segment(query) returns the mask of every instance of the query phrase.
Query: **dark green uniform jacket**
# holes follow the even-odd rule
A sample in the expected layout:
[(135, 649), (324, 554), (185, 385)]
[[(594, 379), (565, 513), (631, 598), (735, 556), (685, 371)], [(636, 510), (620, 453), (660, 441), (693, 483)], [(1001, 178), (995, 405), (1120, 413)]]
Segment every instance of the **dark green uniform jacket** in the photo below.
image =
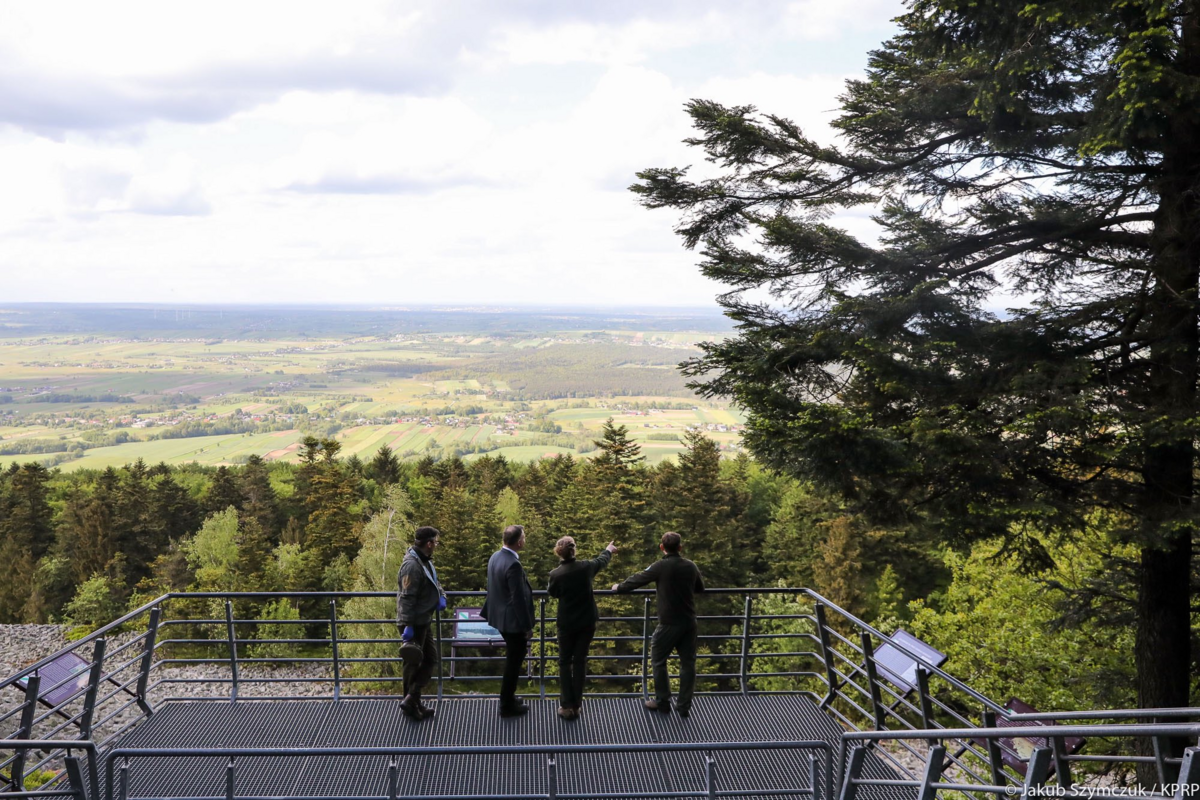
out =
[(558, 598), (557, 625), (559, 630), (573, 631), (596, 625), (599, 619), (599, 613), (594, 599), (592, 585), (594, 577), (611, 559), (611, 553), (606, 549), (593, 560), (580, 560), (574, 559), (563, 561), (550, 573), (547, 591), (550, 596)]
[(425, 626), (431, 624), (432, 616), (437, 609), (442, 592), (432, 560), (417, 552), (414, 548), (410, 548), (406, 554), (398, 574), (397, 621), (400, 626)]
[(666, 555), (643, 571), (628, 578), (616, 588), (617, 593), (627, 593), (652, 582), (656, 583), (656, 603), (659, 622), (668, 625), (695, 621), (694, 593), (705, 591), (699, 568), (691, 561), (676, 553)]

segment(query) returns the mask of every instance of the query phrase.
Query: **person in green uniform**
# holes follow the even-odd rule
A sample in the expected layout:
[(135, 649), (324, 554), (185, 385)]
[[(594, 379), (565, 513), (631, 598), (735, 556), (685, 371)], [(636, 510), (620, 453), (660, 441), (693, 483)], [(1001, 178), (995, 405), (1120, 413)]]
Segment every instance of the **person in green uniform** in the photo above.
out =
[(694, 691), (697, 642), (697, 629), (694, 594), (705, 590), (699, 568), (691, 561), (682, 557), (681, 536), (675, 532), (665, 532), (659, 545), (664, 557), (640, 572), (611, 587), (616, 593), (626, 593), (655, 582), (658, 623), (652, 638), (651, 657), (655, 687), (655, 698), (644, 700), (645, 709), (667, 713), (671, 710), (671, 691), (667, 662), (672, 651), (678, 652), (680, 663), (680, 685), (676, 709), (681, 717), (688, 717)]
[(401, 630), (402, 679), (405, 696), (401, 703), (401, 709), (406, 716), (418, 720), (434, 715), (434, 707), (421, 702), (421, 692), (437, 667), (439, 654), (432, 626), (433, 613), (446, 607), (446, 597), (439, 583), (432, 557), (441, 533), (435, 527), (425, 526), (416, 530), (414, 544), (406, 554), (398, 574), (397, 623)]
[(556, 542), (555, 551), (561, 564), (550, 573), (547, 588), (548, 595), (558, 599), (557, 623), (560, 681), (560, 703), (559, 716), (566, 720), (576, 719), (580, 711), (586, 672), (587, 655), (600, 615), (594, 599), (592, 585), (594, 577), (610, 560), (617, 549), (613, 541), (593, 560), (576, 560), (576, 541), (571, 536), (564, 536)]

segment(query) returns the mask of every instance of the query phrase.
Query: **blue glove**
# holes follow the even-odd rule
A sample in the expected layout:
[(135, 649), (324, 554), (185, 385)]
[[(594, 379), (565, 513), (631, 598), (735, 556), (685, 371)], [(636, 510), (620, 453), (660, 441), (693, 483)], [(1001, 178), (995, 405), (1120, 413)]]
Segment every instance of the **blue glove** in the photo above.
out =
[(447, 605), (447, 598), (443, 595), (439, 596), (438, 610), (444, 610)]
[(409, 626), (405, 626), (401, 636), (402, 640), (408, 642), (414, 640), (414, 632), (413, 628), (410, 624)]

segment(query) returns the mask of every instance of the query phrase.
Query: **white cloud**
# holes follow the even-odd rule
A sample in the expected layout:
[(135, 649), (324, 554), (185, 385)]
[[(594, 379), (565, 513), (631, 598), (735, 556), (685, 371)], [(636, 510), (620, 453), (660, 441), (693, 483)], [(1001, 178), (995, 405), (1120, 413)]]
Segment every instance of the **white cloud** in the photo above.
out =
[(516, 6), (478, 0), (369, 1), (349, 7), (318, 3), (52, 2), (7, 5), (0, 38), (0, 258), (7, 300), (238, 302), (539, 302), (681, 304), (710, 302), (720, 288), (702, 278), (672, 232), (673, 212), (645, 212), (625, 190), (640, 168), (698, 163), (702, 154), (680, 142), (692, 133), (682, 104), (700, 96), (781, 113), (820, 136), (844, 77), (794, 66), (788, 47), (817, 35), (863, 53), (876, 42), (845, 37), (865, 24), (854, 12), (879, 15), (880, 0), (824, 6), (768, 0), (731, 7), (711, 0), (580, 4), (538, 0)]

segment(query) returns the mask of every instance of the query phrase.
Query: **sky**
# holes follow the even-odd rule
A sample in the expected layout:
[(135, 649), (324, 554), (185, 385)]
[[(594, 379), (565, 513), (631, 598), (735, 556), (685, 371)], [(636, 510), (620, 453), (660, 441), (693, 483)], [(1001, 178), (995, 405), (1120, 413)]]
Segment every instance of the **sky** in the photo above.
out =
[(862, 75), (868, 52), (891, 34), (901, 0), (712, 1), (434, 0), (427, 2), (149, 2), (29, 0), (0, 4), (0, 302), (281, 303), (711, 306), (722, 287), (703, 277), (673, 231), (675, 213), (642, 209), (627, 189), (641, 168), (703, 164), (701, 153), (681, 143), (691, 133), (683, 106), (690, 97), (744, 105), (788, 117), (825, 139), (844, 80)]

